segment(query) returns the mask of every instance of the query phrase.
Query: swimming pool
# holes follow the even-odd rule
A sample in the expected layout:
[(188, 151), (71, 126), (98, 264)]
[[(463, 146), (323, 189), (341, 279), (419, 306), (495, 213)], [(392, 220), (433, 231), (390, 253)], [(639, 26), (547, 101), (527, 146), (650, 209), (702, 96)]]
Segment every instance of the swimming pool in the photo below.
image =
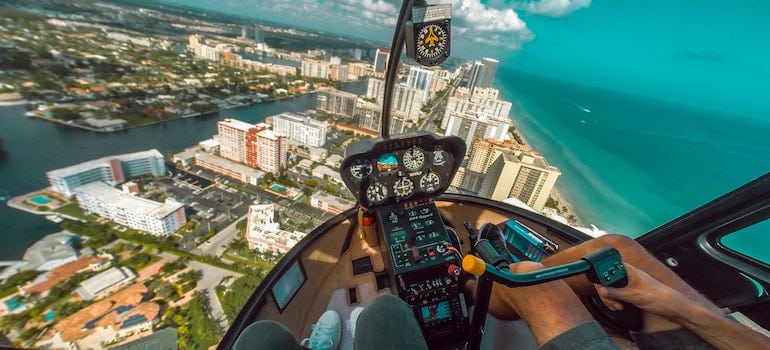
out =
[(3, 301), (6, 307), (9, 312), (13, 312), (25, 306), (25, 303), (20, 300), (17, 296), (13, 296), (13, 297), (7, 299)]
[(283, 186), (278, 184), (274, 184), (269, 187), (272, 189), (272, 190), (285, 193), (287, 191), (286, 187)]
[(34, 203), (40, 205), (46, 205), (52, 202), (53, 200), (43, 195), (38, 195), (31, 198), (29, 199)]

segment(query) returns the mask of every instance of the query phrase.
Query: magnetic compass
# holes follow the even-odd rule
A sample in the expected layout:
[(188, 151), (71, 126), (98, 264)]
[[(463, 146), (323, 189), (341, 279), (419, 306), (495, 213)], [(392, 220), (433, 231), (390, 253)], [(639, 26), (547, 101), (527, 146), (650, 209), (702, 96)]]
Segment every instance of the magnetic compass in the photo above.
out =
[(417, 33), (417, 56), (428, 59), (434, 59), (445, 53), (446, 51), (448, 40), (448, 32), (442, 25), (431, 23), (421, 27)]

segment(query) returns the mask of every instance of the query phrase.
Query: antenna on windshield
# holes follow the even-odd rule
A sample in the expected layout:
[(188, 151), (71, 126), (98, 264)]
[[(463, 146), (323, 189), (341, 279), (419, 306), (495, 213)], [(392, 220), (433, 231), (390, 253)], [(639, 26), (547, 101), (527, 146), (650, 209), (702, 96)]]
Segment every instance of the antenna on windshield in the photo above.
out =
[(389, 137), (392, 99), (398, 71), (398, 65), (406, 40), (407, 55), (418, 63), (425, 66), (435, 66), (445, 61), (450, 56), (450, 38), (451, 4), (428, 5), (425, 0), (404, 0), (397, 22), (392, 43), (391, 50), (387, 65), (381, 120), (381, 138)]

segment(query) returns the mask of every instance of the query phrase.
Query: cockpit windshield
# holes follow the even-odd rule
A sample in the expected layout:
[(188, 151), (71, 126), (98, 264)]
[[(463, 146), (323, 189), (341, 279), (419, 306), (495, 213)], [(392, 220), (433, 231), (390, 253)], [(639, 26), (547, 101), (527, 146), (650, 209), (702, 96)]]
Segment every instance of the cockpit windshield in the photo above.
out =
[[(353, 207), (384, 208), (449, 192), (512, 204), (594, 236), (611, 233), (639, 236), (769, 171), (766, 149), (770, 149), (770, 58), (768, 3), (717, 1), (692, 7), (678, 2), (655, 4), (644, 2), (431, 0), (417, 1), (399, 42), (393, 42), (401, 0), (338, 1), (304, 0), (258, 1), (105, 0), (101, 2), (52, 0), (42, 2), (0, 1), (0, 211), (0, 328), (7, 344), (24, 347), (128, 346), (148, 337), (184, 348), (206, 348), (217, 343), (257, 286), (276, 263), (312, 231)], [(728, 236), (720, 242), (759, 261), (770, 263), (770, 237), (759, 225)], [(298, 264), (276, 298), (287, 304), (308, 277)], [(426, 313), (425, 319), (440, 321), (444, 315)]]

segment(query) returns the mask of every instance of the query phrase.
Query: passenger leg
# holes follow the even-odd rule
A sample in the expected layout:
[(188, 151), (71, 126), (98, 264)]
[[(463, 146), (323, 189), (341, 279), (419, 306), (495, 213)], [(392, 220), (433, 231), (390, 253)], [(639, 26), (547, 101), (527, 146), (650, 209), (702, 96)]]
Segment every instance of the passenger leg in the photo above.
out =
[(303, 349), (292, 333), (286, 327), (279, 323), (271, 320), (262, 320), (253, 323), (243, 330), (236, 340), (233, 347), (234, 350), (257, 349), (255, 348), (270, 350), (295, 349)]
[(412, 311), (404, 301), (393, 295), (386, 295), (378, 297), (359, 315), (355, 329), (354, 340), (354, 348), (367, 350), (390, 349), (396, 350), (407, 349), (428, 349), (419, 326)]
[[(510, 288), (497, 284), (493, 285), (493, 290), (490, 300), (489, 312), (499, 319), (513, 319), (521, 317), (528, 325), (542, 349), (618, 349), (610, 340), (607, 335), (595, 321), (579, 299), (566, 283), (562, 281), (553, 281), (546, 283), (524, 287)], [(533, 262), (522, 262), (511, 266), (511, 271), (515, 273), (524, 273), (543, 269), (544, 265)], [(476, 281), (469, 281), (472, 288)]]

